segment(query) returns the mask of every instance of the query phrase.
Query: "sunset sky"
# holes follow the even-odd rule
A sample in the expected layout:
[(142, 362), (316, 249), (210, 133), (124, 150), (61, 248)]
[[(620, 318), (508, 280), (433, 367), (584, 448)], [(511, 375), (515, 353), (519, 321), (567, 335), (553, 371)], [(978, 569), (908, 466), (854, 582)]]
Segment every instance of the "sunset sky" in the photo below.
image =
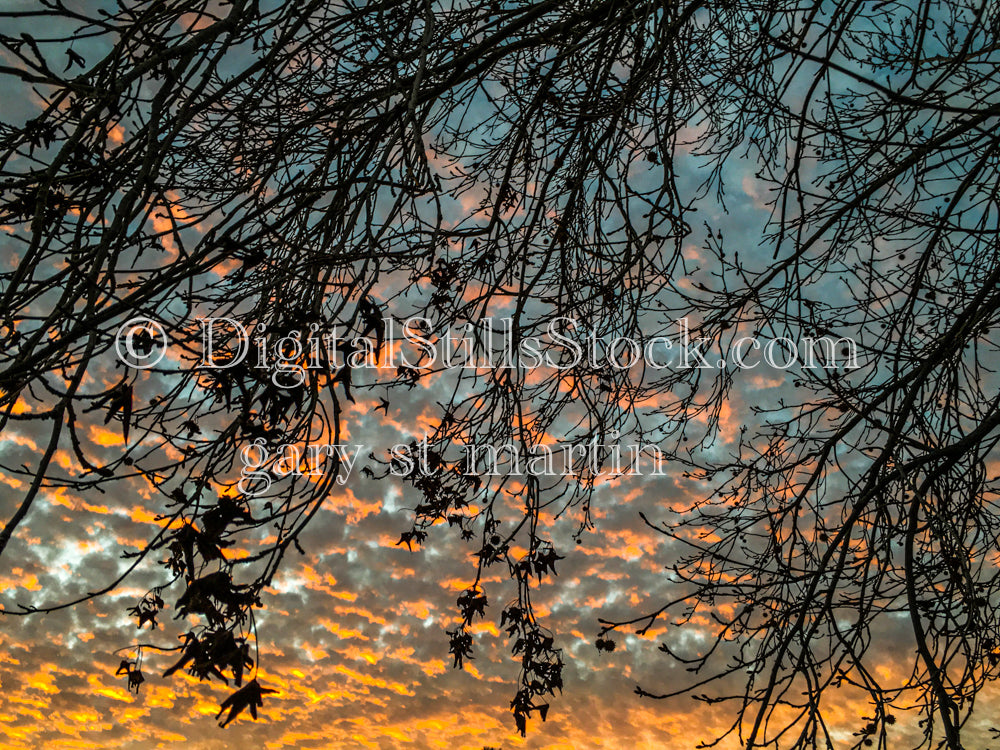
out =
[[(626, 622), (690, 591), (672, 567), (690, 548), (650, 527), (673, 523), (713, 493), (714, 484), (689, 476), (681, 463), (668, 463), (663, 475), (602, 476), (588, 511), (594, 526), (576, 539), (584, 509), (555, 504), (540, 511), (540, 529), (563, 557), (532, 595), (536, 614), (563, 653), (563, 691), (551, 699), (546, 722), (530, 717), (525, 738), (518, 733), (510, 709), (520, 669), (500, 622), (500, 612), (518, 596), (504, 563), (488, 568), (480, 583), (491, 604), (472, 626), (476, 652), (461, 670), (453, 668), (447, 633), (461, 623), (455, 600), (474, 583), (480, 540), (465, 541), (442, 519), (412, 551), (399, 538), (410, 529), (421, 495), (397, 476), (371, 477), (393, 446), (419, 440), (438, 425), (456, 382), (448, 371), (425, 377), (411, 390), (376, 382), (381, 373), (356, 375), (352, 400), (343, 399), (341, 442), (356, 451), (356, 464), (325, 499), (267, 590), (251, 626), (256, 679), (268, 690), (256, 722), (244, 711), (230, 726), (219, 728), (219, 705), (236, 687), (199, 680), (184, 670), (162, 676), (180, 657), (180, 638), (200, 620), (177, 615), (178, 586), (166, 591), (157, 629), (140, 628), (128, 611), (149, 591), (168, 582), (163, 549), (154, 551), (109, 594), (88, 598), (130, 569), (135, 554), (168, 525), (167, 490), (134, 473), (81, 492), (70, 480), (88, 477), (67, 437), (60, 440), (44, 487), (0, 559), (0, 748), (37, 749), (413, 748), (562, 750), (696, 748), (731, 729), (748, 679), (744, 670), (667, 701), (638, 696), (636, 687), (657, 695), (695, 684), (713, 672), (694, 674), (659, 650), (663, 642), (679, 655), (695, 657), (710, 649), (719, 627), (712, 614), (731, 614), (735, 604), (721, 599), (715, 612), (702, 608), (681, 628), (676, 609), (659, 618), (643, 635), (624, 629), (610, 633), (614, 650), (596, 648), (601, 619)], [(669, 280), (687, 294), (718, 276), (711, 247), (735, 248), (746, 267), (765, 273), (777, 254), (767, 235), (773, 188), (752, 156), (734, 156), (725, 165), (725, 205), (704, 189), (712, 160), (694, 152), (704, 124), (690, 123), (678, 133), (674, 166), (678, 191), (702, 201), (677, 254), (692, 276)], [(706, 412), (690, 407), (692, 462), (706, 456), (719, 464), (763, 447), (742, 436), (805, 398), (799, 368), (763, 365), (738, 371), (715, 424)], [(200, 203), (175, 183), (192, 165), (179, 158), (169, 181), (134, 226), (156, 247), (122, 250), (134, 266), (114, 271), (117, 294), (176, 264), (230, 218), (228, 204), (197, 215)], [(87, 457), (103, 467), (129, 452), (147, 461), (181, 459), (183, 439), (220, 434), (227, 414), (192, 411), (190, 434), (173, 444), (136, 424), (130, 436), (103, 405), (74, 415)], [(51, 407), (54, 389), (22, 392), (0, 437), (0, 518), (7, 522), (24, 497), (49, 437), (48, 424), (26, 419)], [(897, 609), (876, 622), (866, 664), (886, 686), (904, 687), (917, 660), (910, 614)], [(830, 733), (841, 748), (856, 744), (871, 708), (849, 682), (823, 694)], [(158, 370), (131, 370), (137, 411), (182, 381), (190, 398), (205, 382), (185, 379), (191, 353), (174, 349)], [(387, 306), (418, 308), (435, 289), (428, 275), (406, 279), (393, 268), (363, 293)], [(442, 198), (441, 226), (456, 233), (484, 220), (491, 187), (479, 184)], [(0, 122), (18, 128), (45, 108), (38, 86), (8, 75)], [(963, 731), (969, 750), (987, 750), (1000, 720), (1000, 690), (988, 686), (978, 695), (978, 709)], [(74, 25), (1, 17), (16, 37), (28, 28), (63, 67), (67, 45), (56, 41)], [(134, 115), (105, 123), (103, 159), (143, 142), (146, 122)], [(29, 222), (0, 226), (0, 275), (17, 270), (33, 233)], [(920, 716), (907, 697), (894, 704), (889, 748), (913, 747), (921, 742)], [(90, 395), (112, 388), (126, 372), (110, 347), (89, 363), (82, 387)], [(821, 491), (834, 496), (865, 470), (872, 457), (839, 449)], [(861, 293), (846, 280), (838, 257), (828, 278), (808, 291), (831, 309)], [(199, 273), (193, 288), (223, 293), (246, 268), (231, 258)], [(660, 176), (656, 154), (643, 152), (642, 173), (630, 153), (622, 179), (651, 190)], [(251, 556), (278, 538), (267, 526), (225, 550), (226, 562)], [(179, 294), (149, 303), (172, 320), (200, 312)], [(458, 166), (428, 146), (425, 160), (439, 181), (457, 180)], [(106, 38), (79, 39), (72, 49), (93, 65), (112, 48)], [(248, 69), (259, 51), (244, 47), (220, 56), (219, 71)], [(679, 393), (663, 392), (633, 407), (650, 421)], [(116, 670), (141, 652), (142, 684), (136, 693)], [(193, 34), (211, 25), (208, 17), (185, 14), (175, 23), (177, 35)], [(559, 417), (567, 435), (544, 434), (539, 442), (553, 445), (569, 439), (579, 399)], [(666, 331), (672, 300), (638, 316)], [(523, 499), (510, 493), (504, 488), (497, 506), (518, 520)], [(49, 289), (19, 312), (31, 321), (51, 300)], [(718, 539), (709, 526), (690, 529), (689, 545)], [(552, 300), (529, 301), (525, 315), (543, 319)], [(70, 213), (96, 235), (101, 221), (74, 207)], [(476, 92), (468, 117), (487, 111), (489, 94)], [(225, 176), (235, 183), (253, 171), (241, 159)], [(441, 258), (463, 253), (461, 241), (441, 242)], [(321, 145), (330, 122), (302, 128)], [(543, 368), (525, 377), (531, 386), (557, 378)], [(723, 750), (743, 747), (739, 731), (715, 745)], [(516, 228), (527, 212), (512, 206), (503, 218)], [(513, 295), (489, 308), (497, 316), (510, 313)], [(52, 607), (85, 599), (54, 612), (23, 615), (24, 609)], [(13, 0), (1, 12), (32, 9), (36, 2)], [(849, 87), (846, 74), (828, 92), (831, 100)], [(0, 64), (17, 67), (18, 58), (0, 48)], [(705, 702), (697, 695), (734, 695), (734, 701)], [(372, 203), (380, 211), (391, 202), (384, 189)], [(137, 84), (143, 95), (153, 93), (158, 79)], [(831, 518), (817, 521), (838, 524), (841, 508), (832, 502)], [(723, 669), (728, 653), (723, 647), (712, 666)], [(61, 273), (63, 257), (39, 275)], [(254, 183), (253, 189), (269, 196), (274, 186)], [(560, 227), (554, 207), (544, 219)], [(880, 363), (874, 346), (861, 353)], [(260, 5), (269, 12), (282, 4), (271, 0)], [(1000, 460), (985, 467), (998, 477)], [(623, 455), (634, 436), (622, 435)], [(224, 14), (229, 3), (208, 4)], [(765, 333), (780, 335), (784, 321)]]
[[(499, 604), (513, 595), (497, 571), (483, 581), (492, 605), (476, 626), (476, 655), (464, 670), (452, 669), (445, 631), (456, 624), (455, 600), (474, 575), (474, 548), (439, 526), (423, 548), (412, 552), (397, 544), (415, 502), (398, 479), (372, 480), (359, 473), (360, 461), (345, 486), (329, 496), (301, 540), (306, 556), (292, 555), (266, 598), (257, 623), (261, 683), (279, 691), (267, 696), (258, 722), (245, 715), (223, 730), (213, 720), (229, 690), (217, 683), (201, 683), (182, 671), (167, 679), (160, 675), (178, 656), (145, 651), (142, 667), (146, 680), (136, 696), (114, 672), (134, 642), (172, 646), (163, 629), (138, 631), (124, 611), (163, 577), (160, 570), (148, 565), (112, 594), (54, 614), (4, 618), (0, 630), (0, 746), (14, 748), (167, 747), (368, 748), (688, 748), (725, 730), (733, 715), (726, 704), (707, 705), (685, 697), (663, 702), (640, 698), (632, 692), (637, 684), (654, 693), (672, 689), (691, 677), (656, 650), (669, 625), (657, 625), (644, 637), (614, 635), (615, 652), (596, 651), (597, 617), (624, 618), (653, 609), (678, 591), (666, 566), (677, 552), (640, 521), (640, 510), (654, 521), (694, 500), (704, 488), (668, 469), (666, 477), (623, 477), (602, 483), (592, 512), (598, 529), (572, 544), (573, 520), (542, 517), (567, 557), (557, 563), (558, 576), (537, 594), (537, 609), (565, 652), (565, 690), (554, 701), (546, 723), (531, 720), (526, 740), (516, 733), (508, 706), (518, 669), (498, 631)], [(122, 568), (119, 551), (138, 548), (158, 528), (149, 491), (82, 496), (66, 491), (47, 491), (7, 553), (16, 563), (2, 576), (3, 605), (52, 605), (107, 584)], [(347, 415), (351, 444), (384, 445), (407, 441), (433, 413), (429, 394), (415, 389), (412, 400), (373, 416), (376, 400), (360, 398)], [(883, 631), (877, 659), (881, 677), (903, 681), (913, 652), (906, 620), (898, 620), (898, 633)], [(830, 697), (844, 739), (862, 727), (866, 708), (846, 689)], [(3, 450), (28, 462), (38, 449), (36, 435), (6, 432)], [(747, 379), (758, 404), (781, 393), (781, 377)], [(94, 427), (93, 439), (111, 455), (121, 447), (121, 435), (111, 427)], [(699, 616), (703, 630), (687, 625), (683, 641), (696, 651), (713, 623)], [(734, 400), (719, 438), (726, 444), (745, 405)], [(896, 734), (902, 748), (917, 719), (900, 714)], [(24, 482), (5, 476), (3, 492), (15, 498)], [(180, 632), (169, 607), (164, 614), (168, 633)], [(995, 721), (983, 710), (980, 737)]]

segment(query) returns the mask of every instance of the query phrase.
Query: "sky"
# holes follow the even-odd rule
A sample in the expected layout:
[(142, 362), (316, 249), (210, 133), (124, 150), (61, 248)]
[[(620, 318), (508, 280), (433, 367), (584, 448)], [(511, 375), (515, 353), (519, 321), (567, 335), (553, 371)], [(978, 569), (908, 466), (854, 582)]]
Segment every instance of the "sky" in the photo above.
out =
[[(161, 616), (162, 628), (137, 630), (126, 610), (163, 577), (156, 565), (144, 565), (112, 593), (53, 613), (18, 616), (9, 613), (19, 606), (47, 606), (76, 599), (114, 580), (127, 565), (120, 552), (139, 548), (162, 527), (156, 495), (137, 481), (102, 493), (53, 488), (44, 491), (4, 555), (0, 571), (0, 603), (7, 612), (0, 620), (0, 748), (413, 748), (502, 749), (691, 748), (727, 732), (734, 717), (732, 704), (695, 701), (689, 695), (662, 701), (636, 696), (636, 685), (658, 694), (695, 679), (656, 648), (665, 637), (695, 653), (710, 642), (713, 622), (701, 614), (679, 632), (669, 616), (644, 634), (615, 633), (613, 652), (596, 649), (600, 618), (625, 619), (656, 608), (682, 587), (669, 567), (682, 551), (642, 520), (665, 521), (703, 497), (707, 488), (671, 465), (663, 476), (603, 478), (590, 511), (596, 527), (575, 544), (576, 510), (559, 519), (543, 512), (541, 525), (565, 557), (534, 596), (536, 610), (564, 653), (564, 690), (552, 700), (547, 722), (530, 719), (526, 738), (518, 735), (509, 708), (518, 672), (498, 622), (502, 604), (516, 596), (498, 566), (482, 580), (492, 606), (471, 628), (476, 637), (475, 659), (454, 670), (445, 633), (457, 625), (456, 599), (473, 581), (476, 548), (438, 526), (418, 550), (398, 544), (420, 498), (397, 477), (375, 480), (361, 473), (363, 458), (344, 484), (335, 486), (270, 588), (254, 623), (258, 680), (276, 692), (266, 695), (257, 722), (244, 714), (225, 729), (217, 726), (218, 705), (232, 690), (216, 682), (201, 682), (184, 671), (163, 678), (179, 654), (144, 648), (141, 666), (145, 681), (136, 694), (116, 672), (122, 659), (136, 658), (136, 643), (175, 647), (185, 626), (172, 605)], [(421, 385), (380, 414), (378, 392), (360, 390), (344, 414), (347, 443), (371, 447), (410, 442), (435, 424), (442, 384)], [(729, 166), (727, 208), (700, 217), (747, 242), (746, 258), (756, 253), (757, 231), (767, 218), (766, 192), (748, 161)], [(732, 449), (754, 406), (776, 406), (790, 391), (797, 372), (764, 368), (740, 378), (724, 408), (716, 446), (722, 452)], [(885, 680), (905, 683), (914, 652), (906, 618), (887, 618), (876, 631), (875, 670)], [(832, 734), (850, 747), (868, 709), (848, 686), (828, 694)], [(7, 466), (33, 463), (46, 439), (42, 431), (15, 424), (0, 435), (0, 451)], [(106, 462), (121, 454), (125, 442), (116, 425), (84, 420), (94, 457)], [(989, 728), (1000, 723), (990, 704), (1000, 697), (992, 687), (979, 696), (983, 707), (967, 727), (972, 748), (987, 747)], [(900, 710), (890, 747), (916, 745), (919, 737), (918, 714)], [(23, 476), (0, 475), (0, 507), (5, 518), (27, 488)], [(6, 122), (22, 121), (38, 102), (20, 89), (7, 105)], [(8, 240), (19, 228), (2, 227), (0, 270), (16, 268), (19, 245)], [(693, 164), (681, 165), (681, 186), (693, 191), (703, 177)], [(75, 472), (75, 459), (65, 447), (55, 455), (60, 470)], [(156, 389), (155, 377), (142, 374), (136, 385), (139, 399)], [(695, 236), (683, 250), (693, 264), (706, 258)], [(111, 384), (114, 363), (106, 360), (102, 374)], [(93, 57), (99, 50), (94, 41), (79, 48)], [(252, 554), (249, 546), (228, 551), (237, 556)], [(732, 735), (717, 747), (740, 747)]]
[[(604, 478), (591, 508), (596, 528), (572, 544), (573, 518), (541, 518), (565, 558), (555, 564), (559, 575), (541, 586), (535, 596), (537, 611), (565, 654), (564, 690), (553, 701), (546, 723), (530, 720), (526, 739), (518, 736), (508, 709), (518, 670), (499, 629), (499, 605), (514, 595), (495, 567), (482, 582), (492, 605), (474, 626), (476, 653), (463, 670), (453, 669), (445, 633), (459, 622), (454, 603), (475, 572), (474, 546), (436, 526), (424, 546), (411, 552), (398, 543), (419, 498), (397, 478), (369, 479), (356, 467), (344, 485), (336, 487), (300, 539), (305, 555), (291, 554), (266, 596), (256, 622), (260, 682), (278, 692), (266, 696), (257, 722), (244, 715), (223, 730), (215, 724), (220, 702), (230, 691), (218, 683), (201, 682), (182, 671), (167, 679), (161, 676), (178, 655), (145, 650), (141, 667), (146, 680), (136, 695), (115, 671), (137, 642), (171, 646), (183, 628), (169, 607), (160, 618), (166, 627), (138, 632), (125, 610), (163, 577), (154, 566), (146, 566), (110, 595), (51, 614), (3, 618), (0, 627), (0, 746), (14, 748), (234, 748), (244, 746), (275, 748), (689, 748), (716, 738), (733, 718), (726, 704), (706, 705), (687, 696), (662, 702), (636, 696), (636, 684), (653, 693), (670, 690), (691, 677), (656, 649), (666, 634), (697, 652), (712, 624), (702, 616), (677, 634), (667, 619), (642, 636), (614, 634), (614, 652), (597, 651), (598, 618), (624, 618), (653, 609), (679, 589), (668, 567), (679, 551), (641, 521), (640, 512), (659, 521), (702, 496), (705, 487), (668, 466), (664, 476)], [(157, 499), (147, 490), (80, 495), (61, 490), (45, 492), (7, 551), (2, 578), (3, 604), (43, 606), (73, 599), (113, 579), (124, 566), (120, 551), (137, 548), (158, 529)], [(345, 414), (349, 443), (373, 446), (408, 441), (433, 422), (435, 389), (428, 387), (378, 413), (376, 395), (360, 396)], [(913, 653), (906, 620), (896, 620), (881, 630), (876, 658), (880, 677), (902, 681)], [(786, 383), (774, 374), (749, 378), (732, 399), (718, 439), (730, 445), (748, 408), (743, 392), (750, 391), (756, 405), (778, 397)], [(835, 735), (845, 739), (864, 725), (865, 706), (846, 689), (829, 696)], [(6, 463), (31, 462), (41, 437), (14, 429), (4, 434)], [(116, 425), (94, 425), (90, 436), (100, 458), (112, 458), (124, 442)], [(900, 715), (895, 740), (915, 740), (917, 716)], [(1, 492), (9, 503), (24, 489), (24, 480), (6, 475)], [(976, 716), (982, 738), (992, 721), (987, 710)], [(61, 466), (73, 465), (66, 450), (56, 456)]]
[[(162, 630), (137, 632), (125, 613), (152, 579), (139, 576), (110, 596), (53, 614), (4, 619), (0, 635), (0, 746), (14, 748), (166, 747), (231, 748), (246, 746), (274, 748), (628, 748), (691, 747), (725, 728), (731, 714), (721, 705), (709, 706), (686, 697), (666, 702), (641, 699), (632, 692), (637, 683), (653, 692), (668, 689), (688, 677), (655, 649), (661, 626), (644, 636), (616, 636), (614, 653), (596, 651), (597, 617), (616, 617), (647, 608), (671, 593), (664, 538), (644, 526), (637, 514), (684, 501), (692, 489), (670, 476), (653, 481), (624, 478), (601, 488), (595, 507), (597, 529), (557, 562), (558, 577), (539, 591), (538, 609), (566, 656), (565, 686), (544, 724), (531, 720), (526, 740), (517, 735), (507, 708), (518, 669), (497, 632), (497, 609), (475, 626), (477, 654), (464, 670), (452, 669), (444, 631), (455, 624), (454, 600), (470, 581), (472, 549), (445, 533), (433, 534), (425, 548), (411, 553), (396, 543), (408, 521), (400, 486), (357, 477), (324, 501), (323, 509), (301, 538), (306, 555), (291, 558), (267, 596), (257, 623), (261, 683), (279, 691), (266, 697), (257, 723), (244, 716), (223, 730), (213, 721), (227, 688), (198, 681), (182, 671), (167, 679), (159, 676), (177, 657), (146, 651), (142, 667), (147, 680), (135, 695), (114, 672), (131, 641), (168, 643)], [(147, 536), (156, 524), (142, 497), (85, 498), (48, 493), (9, 552), (18, 565), (3, 575), (4, 602), (40, 604), (63, 600), (109, 579), (118, 570), (117, 552)], [(905, 635), (880, 658), (880, 674), (899, 677), (908, 652)], [(864, 708), (852, 702), (846, 697), (832, 715), (843, 717), (843, 735), (859, 729)], [(511, 597), (495, 574), (483, 584), (492, 602)], [(900, 722), (900, 742), (914, 728)], [(691, 627), (695, 647), (700, 635)]]

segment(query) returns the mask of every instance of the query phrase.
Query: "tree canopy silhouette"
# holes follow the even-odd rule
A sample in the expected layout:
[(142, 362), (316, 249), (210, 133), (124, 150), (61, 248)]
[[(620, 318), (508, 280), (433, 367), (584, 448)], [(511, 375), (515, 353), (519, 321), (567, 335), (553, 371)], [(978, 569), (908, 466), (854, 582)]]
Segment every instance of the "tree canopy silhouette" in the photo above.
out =
[[(532, 593), (568, 553), (539, 521), (554, 514), (584, 542), (600, 477), (618, 466), (613, 446), (624, 436), (662, 452), (663, 465), (702, 499), (683, 509), (650, 497), (642, 518), (683, 550), (665, 563), (676, 595), (650, 611), (601, 622), (596, 648), (612, 652), (615, 632), (663, 626), (662, 659), (687, 667), (691, 680), (636, 688), (648, 698), (682, 694), (734, 706), (731, 732), (747, 747), (829, 747), (829, 694), (844, 684), (866, 693), (872, 710), (852, 742), (884, 748), (902, 706), (920, 710), (925, 745), (958, 749), (978, 693), (1000, 671), (997, 326), (1000, 321), (999, 9), (989, 2), (850, 2), (545, 0), (538, 2), (124, 0), (83, 4), (38, 0), (27, 10), (0, 10), (3, 86), (12, 104), (0, 131), (0, 221), (7, 262), (0, 275), (0, 426), (44, 436), (34, 465), (2, 465), (26, 489), (4, 502), (3, 557), (41, 492), (58, 487), (77, 495), (144, 490), (160, 531), (126, 555), (130, 567), (161, 566), (163, 580), (128, 611), (139, 627), (179, 631), (170, 668), (232, 685), (224, 724), (262, 704), (269, 689), (257, 680), (255, 617), (277, 572), (326, 497), (346, 481), (357, 457), (337, 450), (308, 455), (305, 445), (348, 445), (345, 402), (407, 403), (419, 389), (432, 389), (440, 417), (425, 441), (415, 428), (408, 452), (386, 444), (359, 458), (370, 476), (407, 485), (416, 507), (399, 543), (417, 551), (430, 534), (457, 533), (470, 544), (469, 586), (456, 600), (462, 623), (447, 635), (456, 668), (474, 653), (473, 622), (494, 617), (521, 663), (510, 709), (521, 733), (562, 689), (563, 651), (532, 605)], [(829, 341), (817, 367), (797, 367), (777, 403), (751, 404), (730, 444), (717, 440), (736, 385), (756, 376), (748, 337)], [(168, 354), (150, 368), (122, 365), (120, 331), (137, 317), (162, 325)], [(884, 622), (907, 620), (914, 653), (908, 679), (893, 683), (875, 669)], [(468, 446), (507, 469), (535, 465), (543, 446), (591, 447), (576, 471), (480, 471)], [(5, 603), (5, 618), (53, 611), (114, 590), (126, 577), (70, 600)], [(736, 238), (721, 230), (734, 184), (758, 207), (727, 218), (746, 227)], [(121, 431), (122, 453), (109, 463), (95, 458), (95, 427)], [(146, 357), (161, 347), (151, 327), (127, 339), (129, 354)], [(143, 645), (118, 670), (138, 692)], [(694, 343), (697, 359), (661, 368), (656, 359)], [(485, 571), (504, 571), (511, 590), (485, 591)], [(464, 332), (470, 344), (442, 355), (449, 332)], [(497, 341), (521, 357), (488, 365)], [(471, 356), (481, 366), (457, 367), (447, 355)], [(308, 334), (336, 334), (314, 347)], [(253, 554), (231, 554), (254, 539)]]

